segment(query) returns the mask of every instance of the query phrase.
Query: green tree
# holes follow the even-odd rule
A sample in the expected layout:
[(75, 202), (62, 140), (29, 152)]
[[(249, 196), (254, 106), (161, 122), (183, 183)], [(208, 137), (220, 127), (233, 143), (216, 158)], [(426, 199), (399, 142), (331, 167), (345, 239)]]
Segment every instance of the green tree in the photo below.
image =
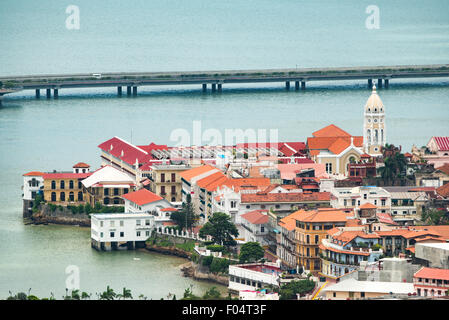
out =
[(170, 217), (173, 221), (174, 221), (182, 228), (186, 228), (186, 230), (190, 229), (191, 230), (198, 220), (198, 216), (194, 213), (193, 205), (191, 202), (191, 195), (187, 194), (186, 202), (183, 202), (181, 210), (172, 213)]
[(126, 299), (131, 299), (133, 298), (131, 292), (131, 290), (126, 288), (125, 286), (122, 291), (122, 293), (116, 295), (119, 299), (121, 298)]
[(427, 210), (423, 211), (421, 219), (425, 224), (432, 225), (445, 225), (449, 224), (449, 217), (446, 211), (432, 209), (434, 210)]
[(214, 285), (213, 287), (206, 291), (202, 298), (205, 300), (220, 300), (222, 299), (221, 294)]
[(300, 294), (301, 295), (312, 292), (315, 287), (315, 282), (311, 280), (307, 279), (307, 280), (292, 281), (282, 286), (280, 290), (280, 298), (281, 300), (285, 300), (296, 299), (296, 294)]
[(100, 300), (114, 300), (114, 299), (117, 295), (112, 288), (108, 287), (110, 286), (108, 284), (106, 291), (100, 294)]
[(258, 242), (247, 242), (241, 246), (239, 257), (239, 259), (240, 263), (255, 262), (263, 258), (264, 254), (264, 250)]
[(219, 212), (215, 212), (206, 224), (201, 228), (199, 233), (201, 237), (211, 236), (214, 243), (227, 246), (234, 246), (237, 244), (233, 237), (237, 237), (239, 233), (236, 227), (232, 222), (230, 216), (225, 213)]

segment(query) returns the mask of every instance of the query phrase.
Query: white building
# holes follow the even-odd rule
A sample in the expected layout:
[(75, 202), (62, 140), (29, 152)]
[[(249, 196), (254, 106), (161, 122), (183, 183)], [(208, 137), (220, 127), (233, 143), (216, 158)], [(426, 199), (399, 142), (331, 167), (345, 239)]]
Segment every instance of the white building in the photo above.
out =
[(268, 245), (268, 242), (265, 240), (269, 230), (268, 226), (269, 220), (268, 214), (268, 210), (256, 210), (246, 213), (241, 216), (242, 220), (242, 226), (244, 229), (244, 237), (246, 242), (257, 242), (263, 245)]
[(374, 84), (371, 96), (368, 99), (364, 108), (364, 123), (363, 130), (364, 134), (363, 139), (363, 146), (364, 152), (373, 156), (381, 155), (381, 151), (382, 147), (386, 145), (386, 135), (385, 112), (385, 108), (378, 94), (377, 94), (375, 85)]
[(39, 193), (43, 196), (44, 183), (43, 176), (43, 172), (32, 171), (34, 172), (29, 172), (23, 175), (23, 184), (22, 188), (23, 192), (23, 217), (28, 216), (32, 214), (32, 208), (34, 204), (34, 200)]
[(259, 290), (264, 287), (272, 285), (272, 286), (279, 287), (280, 277), (281, 271), (279, 263), (275, 264), (273, 263), (266, 262), (264, 263), (255, 263), (247, 264), (229, 265), (229, 283), (228, 288), (229, 290), (239, 292), (243, 290)]
[(357, 209), (366, 204), (370, 204), (377, 207), (376, 213), (391, 213), (391, 195), (384, 188), (373, 186), (362, 186), (351, 188), (352, 187), (333, 188), (332, 191), (331, 203), (332, 208), (353, 210)]
[(99, 250), (104, 250), (109, 251), (113, 249), (125, 249), (143, 246), (145, 241), (151, 236), (151, 232), (154, 227), (154, 223), (155, 217), (147, 213), (115, 213), (111, 214), (91, 214), (91, 243), (93, 247)]

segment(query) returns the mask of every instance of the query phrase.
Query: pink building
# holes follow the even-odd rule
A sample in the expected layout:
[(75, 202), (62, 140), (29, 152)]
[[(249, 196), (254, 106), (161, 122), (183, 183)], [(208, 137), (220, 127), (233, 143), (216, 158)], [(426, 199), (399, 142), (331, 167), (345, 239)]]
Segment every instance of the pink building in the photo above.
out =
[(428, 148), (431, 154), (424, 157), (429, 164), (433, 164), (436, 169), (442, 166), (446, 163), (449, 163), (449, 137), (437, 137), (433, 136), (429, 141), (426, 147)]
[(418, 296), (428, 296), (432, 297), (445, 296), (449, 289), (449, 269), (444, 269), (424, 267), (417, 271), (414, 275), (413, 283)]

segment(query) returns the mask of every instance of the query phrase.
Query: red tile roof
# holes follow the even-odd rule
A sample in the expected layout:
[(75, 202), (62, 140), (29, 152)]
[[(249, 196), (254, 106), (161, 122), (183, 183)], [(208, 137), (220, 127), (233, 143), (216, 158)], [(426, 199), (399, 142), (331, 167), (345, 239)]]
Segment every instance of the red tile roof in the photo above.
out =
[(87, 164), (82, 162), (80, 162), (76, 164), (72, 167), (75, 168), (90, 168), (90, 165)]
[(100, 144), (98, 147), (105, 152), (110, 154), (126, 163), (131, 166), (135, 166), (136, 160), (140, 164), (146, 163), (154, 157), (149, 153), (140, 148), (117, 137), (114, 137)]
[(24, 176), (43, 176), (44, 174), (44, 173), (37, 171), (33, 171), (29, 172), (23, 175)]
[(43, 178), (44, 180), (59, 179), (84, 179), (88, 177), (94, 173), (88, 172), (90, 173), (75, 173), (69, 172), (71, 173), (47, 173), (43, 174)]
[(249, 212), (241, 215), (242, 218), (246, 220), (252, 224), (264, 224), (268, 223), (269, 218), (267, 214), (268, 210), (257, 210)]
[(214, 191), (218, 188), (217, 187), (222, 185), (229, 180), (228, 179), (228, 178), (220, 171), (218, 171), (208, 176), (201, 179), (196, 182), (197, 186), (210, 192)]
[(160, 211), (167, 212), (171, 212), (178, 211), (178, 209), (171, 207), (166, 208), (160, 209)]
[(449, 280), (449, 269), (445, 269), (433, 268), (423, 267), (423, 268), (416, 272), (414, 275), (415, 278), (425, 278), (430, 279), (445, 280)]
[(366, 203), (362, 205), (358, 208), (363, 209), (377, 209), (377, 206), (374, 205), (370, 203)]
[(449, 183), (447, 183), (442, 186), (436, 189), (437, 194), (443, 197), (444, 198), (448, 198), (449, 196)]
[(264, 202), (275, 203), (283, 203), (281, 202), (290, 203), (295, 203), (321, 201), (330, 201), (330, 192), (316, 192), (308, 194), (302, 193), (259, 193), (253, 194), (241, 194), (241, 203), (260, 203)]
[(122, 197), (138, 205), (143, 205), (157, 201), (162, 200), (163, 198), (146, 189), (140, 189), (140, 190), (123, 195)]
[(443, 166), (436, 168), (438, 170), (448, 175), (449, 175), (449, 163), (445, 163)]
[(392, 218), (390, 214), (386, 213), (376, 213), (377, 219), (378, 217), (379, 222), (394, 225), (398, 225)]

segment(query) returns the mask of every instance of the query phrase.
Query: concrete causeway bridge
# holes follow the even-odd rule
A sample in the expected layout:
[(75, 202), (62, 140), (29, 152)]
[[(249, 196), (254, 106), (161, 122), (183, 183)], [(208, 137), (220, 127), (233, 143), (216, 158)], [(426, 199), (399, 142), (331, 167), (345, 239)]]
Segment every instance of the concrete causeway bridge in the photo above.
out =
[(305, 89), (308, 81), (362, 80), (367, 80), (368, 89), (372, 87), (373, 81), (377, 81), (377, 88), (388, 87), (391, 79), (449, 77), (449, 64), (440, 64), (438, 65), (371, 66), (359, 67), (310, 68), (272, 69), (246, 70), (196, 71), (174, 72), (132, 72), (77, 74), (6, 76), (0, 77), (0, 98), (6, 94), (26, 90), (35, 90), (36, 98), (40, 98), (40, 90), (46, 90), (46, 98), (51, 98), (51, 90), (56, 99), (61, 88), (117, 87), (117, 95), (122, 96), (122, 88), (126, 87), (127, 96), (136, 95), (138, 86), (167, 85), (193, 85), (198, 84), (202, 86), (202, 91), (206, 92), (209, 84), (212, 92), (221, 92), (224, 84), (279, 82), (284, 82), (286, 90), (290, 90), (290, 84), (294, 82), (295, 90)]

